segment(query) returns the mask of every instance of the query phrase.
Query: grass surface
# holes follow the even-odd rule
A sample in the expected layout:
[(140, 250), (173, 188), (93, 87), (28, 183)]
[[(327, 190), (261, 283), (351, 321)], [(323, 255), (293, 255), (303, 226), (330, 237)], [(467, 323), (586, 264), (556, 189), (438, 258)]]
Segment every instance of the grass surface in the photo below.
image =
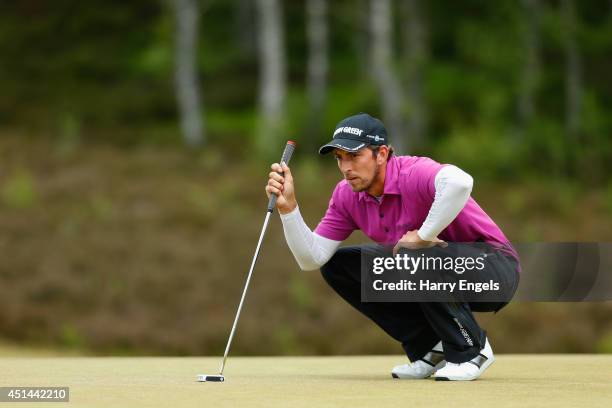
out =
[[(499, 355), (497, 360), (479, 380), (470, 383), (438, 382), (431, 380), (392, 380), (389, 373), (392, 366), (405, 360), (400, 356), (313, 357), (230, 357), (225, 373), (226, 383), (196, 383), (196, 374), (217, 374), (219, 358), (24, 357), (0, 357), (0, 386), (69, 386), (71, 395), (69, 406), (77, 407), (246, 407), (288, 406), (293, 407), (418, 407), (461, 406), (530, 407), (554, 406), (558, 407), (609, 406), (612, 396), (612, 356), (590, 355)], [(3, 403), (2, 406), (28, 406), (23, 403)]]

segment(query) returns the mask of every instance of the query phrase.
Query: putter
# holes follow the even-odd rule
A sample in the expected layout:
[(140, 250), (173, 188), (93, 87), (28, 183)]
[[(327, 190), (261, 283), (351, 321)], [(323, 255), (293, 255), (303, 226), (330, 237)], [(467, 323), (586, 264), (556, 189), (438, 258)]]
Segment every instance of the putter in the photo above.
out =
[[(228, 339), (223, 358), (218, 375), (213, 375), (201, 374), (197, 376), (197, 382), (224, 382), (225, 378), (223, 373), (231, 344), (233, 339), (244, 301), (251, 278), (260, 250), (261, 245), (265, 235), (270, 217), (274, 210), (276, 204), (277, 196), (272, 194), (269, 200), (267, 211), (263, 226), (250, 268), (238, 307), (231, 331)], [(294, 151), (296, 144), (292, 141), (288, 141), (282, 154), (281, 163), (284, 162), (288, 164)]]

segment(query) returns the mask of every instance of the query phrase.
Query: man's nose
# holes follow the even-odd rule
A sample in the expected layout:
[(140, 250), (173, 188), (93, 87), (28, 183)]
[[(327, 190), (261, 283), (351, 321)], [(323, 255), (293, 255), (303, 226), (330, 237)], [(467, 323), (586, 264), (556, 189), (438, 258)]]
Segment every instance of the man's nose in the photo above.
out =
[(350, 162), (345, 160), (341, 160), (340, 163), (340, 169), (343, 174), (347, 174), (348, 171), (351, 170), (351, 164)]

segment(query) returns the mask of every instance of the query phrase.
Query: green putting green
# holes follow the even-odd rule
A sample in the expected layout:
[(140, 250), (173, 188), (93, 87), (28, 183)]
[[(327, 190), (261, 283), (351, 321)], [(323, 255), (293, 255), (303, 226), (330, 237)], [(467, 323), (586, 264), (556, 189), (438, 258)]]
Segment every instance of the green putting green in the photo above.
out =
[[(461, 406), (528, 407), (554, 406), (559, 407), (608, 406), (612, 400), (612, 355), (498, 355), (497, 360), (479, 380), (467, 383), (439, 382), (432, 380), (393, 380), (389, 373), (393, 365), (405, 362), (404, 356), (299, 357), (230, 357), (226, 367), (224, 383), (196, 383), (197, 374), (216, 374), (220, 360), (216, 357), (197, 358), (49, 357), (0, 357), (0, 386), (70, 386), (70, 406), (77, 407), (259, 407), (378, 407)], [(2, 404), (2, 406), (29, 406), (23, 403)]]

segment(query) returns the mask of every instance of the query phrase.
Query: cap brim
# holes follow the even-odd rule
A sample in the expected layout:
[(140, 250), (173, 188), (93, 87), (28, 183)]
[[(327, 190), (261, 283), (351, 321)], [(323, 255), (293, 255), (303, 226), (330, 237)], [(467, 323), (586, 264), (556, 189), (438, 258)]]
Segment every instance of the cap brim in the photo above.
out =
[(362, 141), (355, 140), (349, 139), (344, 139), (338, 138), (333, 140), (319, 149), (319, 154), (323, 155), (328, 153), (337, 148), (350, 152), (355, 152), (364, 147), (368, 145), (368, 144)]

